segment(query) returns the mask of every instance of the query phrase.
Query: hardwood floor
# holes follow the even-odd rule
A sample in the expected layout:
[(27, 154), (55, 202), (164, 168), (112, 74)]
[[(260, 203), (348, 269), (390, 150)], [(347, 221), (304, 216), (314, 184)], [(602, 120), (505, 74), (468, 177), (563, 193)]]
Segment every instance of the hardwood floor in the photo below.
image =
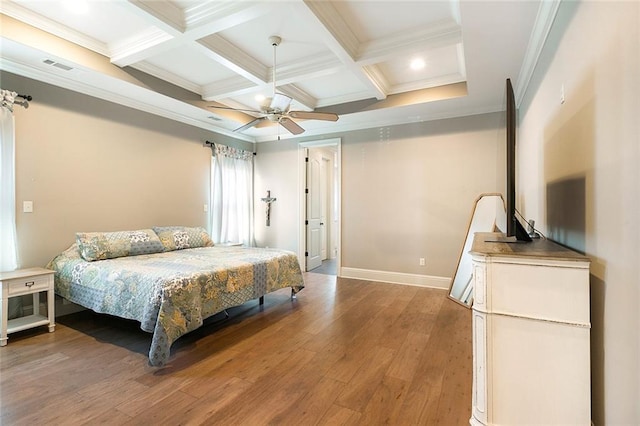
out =
[(296, 425), (388, 424), (393, 425), (468, 425), (471, 403), (471, 311), (445, 298), (446, 291), (337, 278), (326, 275), (306, 273), (306, 288), (292, 301), (286, 289), (267, 295), (261, 309), (256, 300), (229, 311), (232, 317), (223, 321), (219, 315), (207, 321), (204, 326), (174, 343), (170, 363), (161, 369), (148, 366), (147, 357), (151, 335), (139, 330), (137, 323), (85, 311), (59, 318), (55, 333), (47, 333), (45, 328), (10, 334), (8, 345), (0, 349), (0, 425), (77, 425), (86, 424), (139, 425), (145, 424), (182, 425), (202, 424), (249, 425), (271, 424)]

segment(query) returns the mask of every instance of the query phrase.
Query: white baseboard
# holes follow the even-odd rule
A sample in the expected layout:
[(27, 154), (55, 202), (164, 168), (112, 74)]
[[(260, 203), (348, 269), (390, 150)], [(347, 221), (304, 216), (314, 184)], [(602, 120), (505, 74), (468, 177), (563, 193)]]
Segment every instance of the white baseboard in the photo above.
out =
[(345, 278), (359, 279), (373, 281), (424, 287), (449, 290), (451, 279), (447, 277), (442, 277), (423, 275), (394, 272), (370, 270), (357, 268), (341, 267), (339, 276)]

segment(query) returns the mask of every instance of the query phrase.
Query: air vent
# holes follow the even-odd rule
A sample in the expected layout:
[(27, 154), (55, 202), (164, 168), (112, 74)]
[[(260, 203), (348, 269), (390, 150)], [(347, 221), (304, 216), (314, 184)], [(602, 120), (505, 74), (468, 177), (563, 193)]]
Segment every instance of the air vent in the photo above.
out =
[(53, 66), (66, 71), (70, 71), (74, 69), (74, 68), (58, 62), (54, 61), (50, 59), (46, 59), (42, 61), (44, 62), (42, 63)]
[(208, 116), (207, 118), (212, 120), (215, 121), (221, 121), (223, 120), (219, 118), (214, 116)]

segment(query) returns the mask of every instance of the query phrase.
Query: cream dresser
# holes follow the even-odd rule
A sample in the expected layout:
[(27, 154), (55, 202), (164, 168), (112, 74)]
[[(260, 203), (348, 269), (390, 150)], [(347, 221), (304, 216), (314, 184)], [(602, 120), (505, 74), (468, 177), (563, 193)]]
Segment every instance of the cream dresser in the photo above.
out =
[(501, 234), (477, 233), (471, 251), (473, 261), (474, 297), (472, 310), (473, 332), (473, 364), (472, 425), (589, 425), (591, 420), (590, 389), (590, 323), (589, 258), (547, 240), (535, 240), (529, 243), (513, 243), (495, 242)]

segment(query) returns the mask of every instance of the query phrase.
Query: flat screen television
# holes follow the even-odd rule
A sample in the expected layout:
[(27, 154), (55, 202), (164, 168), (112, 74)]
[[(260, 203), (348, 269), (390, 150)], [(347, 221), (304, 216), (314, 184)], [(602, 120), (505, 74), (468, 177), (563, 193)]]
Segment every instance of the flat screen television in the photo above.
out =
[(526, 231), (519, 220), (516, 210), (516, 142), (517, 115), (514, 92), (510, 79), (506, 79), (506, 84), (506, 207), (507, 227), (506, 234), (507, 238), (503, 241), (509, 242), (512, 241), (523, 242), (532, 241), (532, 239)]

